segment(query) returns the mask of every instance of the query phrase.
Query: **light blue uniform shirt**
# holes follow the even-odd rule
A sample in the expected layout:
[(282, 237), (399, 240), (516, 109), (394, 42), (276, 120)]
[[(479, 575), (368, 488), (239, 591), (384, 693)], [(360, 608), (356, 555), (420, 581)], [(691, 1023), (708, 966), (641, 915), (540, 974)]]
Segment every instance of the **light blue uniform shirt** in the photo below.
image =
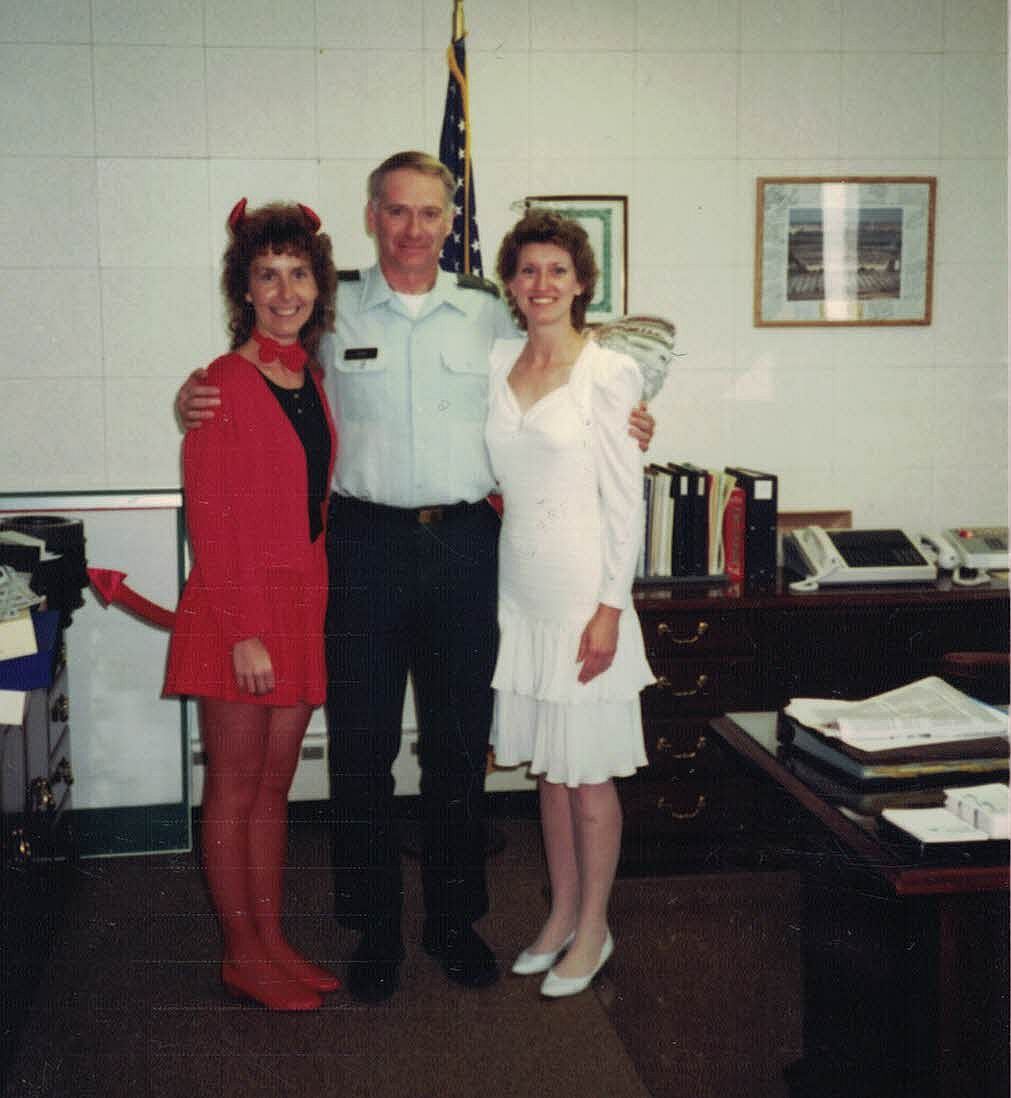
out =
[(486, 291), (458, 286), (456, 276), (441, 270), (417, 317), (413, 318), (376, 265), (362, 272), (358, 281), (341, 281), (338, 288), (336, 333), (324, 336), (320, 350), (326, 389), (338, 429), (338, 455), (332, 484), (337, 493), (401, 508), (480, 501), (495, 486), (483, 435), (488, 396), (489, 353), (495, 339), (516, 337), (516, 329), (503, 301)]

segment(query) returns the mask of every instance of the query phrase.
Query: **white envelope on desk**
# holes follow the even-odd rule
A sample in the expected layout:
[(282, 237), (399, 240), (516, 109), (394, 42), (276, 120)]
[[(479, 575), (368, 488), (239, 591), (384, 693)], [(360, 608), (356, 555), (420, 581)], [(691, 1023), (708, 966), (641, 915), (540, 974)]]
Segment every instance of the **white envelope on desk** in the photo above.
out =
[(29, 612), (25, 610), (15, 616), (0, 621), (0, 661), (36, 654), (38, 650), (33, 621)]
[(25, 702), (28, 695), (24, 691), (0, 690), (0, 726), (6, 725), (19, 726), (23, 722)]

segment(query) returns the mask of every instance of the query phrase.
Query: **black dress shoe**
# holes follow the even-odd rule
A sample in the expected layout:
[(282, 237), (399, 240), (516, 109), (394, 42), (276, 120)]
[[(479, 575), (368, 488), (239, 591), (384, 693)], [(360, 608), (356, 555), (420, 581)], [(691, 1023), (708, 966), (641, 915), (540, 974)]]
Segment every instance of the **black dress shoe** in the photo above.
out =
[(391, 997), (399, 987), (399, 967), (404, 955), (404, 949), (400, 941), (378, 942), (363, 937), (346, 967), (346, 988), (350, 995), (358, 1001), (369, 1003), (379, 1003)]
[(492, 951), (483, 940), (469, 924), (447, 926), (440, 920), (431, 919), (425, 921), (421, 943), (426, 952), (440, 960), (448, 978), (464, 986), (476, 988), (489, 986), (499, 978), (499, 971)]

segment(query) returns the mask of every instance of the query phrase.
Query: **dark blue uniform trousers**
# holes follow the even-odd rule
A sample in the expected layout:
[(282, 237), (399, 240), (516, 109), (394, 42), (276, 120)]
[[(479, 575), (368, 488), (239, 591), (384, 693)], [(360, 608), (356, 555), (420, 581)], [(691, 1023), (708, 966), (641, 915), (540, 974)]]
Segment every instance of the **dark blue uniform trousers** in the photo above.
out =
[(403, 891), (398, 830), (394, 816), (392, 765), (400, 749), (402, 713), (408, 672), (412, 674), (418, 720), (422, 833), (422, 876), (426, 917), (472, 923), (488, 909), (484, 869), (484, 784), (492, 705), (491, 681), (497, 649), (497, 564), (498, 514), (486, 503), (446, 509), (431, 522), (419, 522), (417, 513), (374, 505), (334, 495), (326, 534), (331, 581), (326, 630), (329, 687), (327, 706), (332, 804), (335, 832), (336, 914), (342, 921), (384, 939), (399, 939)]

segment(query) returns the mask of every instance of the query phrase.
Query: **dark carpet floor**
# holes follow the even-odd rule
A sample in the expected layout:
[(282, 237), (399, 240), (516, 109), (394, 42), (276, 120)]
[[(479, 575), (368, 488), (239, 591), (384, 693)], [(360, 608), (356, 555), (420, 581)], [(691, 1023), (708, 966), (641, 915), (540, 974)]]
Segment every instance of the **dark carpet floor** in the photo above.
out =
[[(406, 949), (401, 991), (386, 1004), (368, 1008), (337, 992), (317, 1014), (272, 1014), (228, 999), (217, 975), (218, 935), (193, 855), (88, 860), (75, 867), (72, 894), (5, 1080), (7, 1098), (270, 1098), (300, 1094), (374, 1098), (509, 1098), (545, 1094), (591, 1098), (783, 1098), (782, 1069), (800, 1054), (799, 884), (792, 874), (725, 874), (618, 880), (611, 910), (617, 952), (591, 993), (551, 1003), (539, 999), (537, 979), (504, 978), (490, 990), (470, 991), (451, 985), (419, 945), (421, 910), (417, 864), (407, 864)], [(505, 968), (528, 941), (545, 911), (543, 865), (535, 820), (500, 820), (507, 844), (489, 863), (491, 911), (480, 927)], [(309, 956), (338, 968), (354, 946), (354, 936), (327, 917), (331, 892), (326, 831), (317, 822), (294, 823), (288, 889), (289, 935)]]

